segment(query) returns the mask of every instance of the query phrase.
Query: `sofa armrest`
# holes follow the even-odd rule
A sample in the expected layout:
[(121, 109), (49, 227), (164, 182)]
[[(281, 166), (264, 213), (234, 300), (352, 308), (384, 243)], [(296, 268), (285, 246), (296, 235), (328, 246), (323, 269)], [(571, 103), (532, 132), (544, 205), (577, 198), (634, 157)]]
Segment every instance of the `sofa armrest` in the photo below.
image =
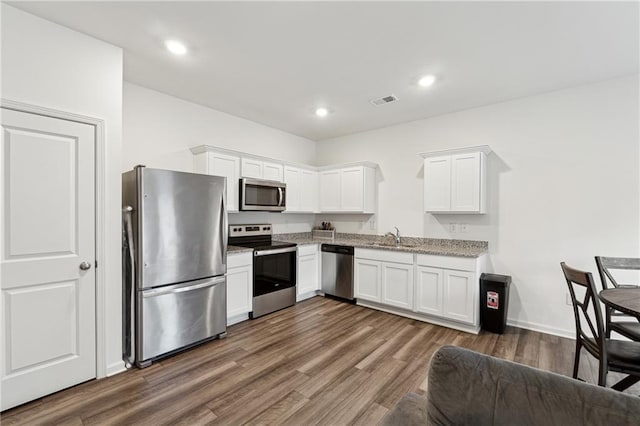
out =
[(406, 426), (423, 425), (427, 424), (427, 398), (415, 393), (408, 393), (402, 398), (394, 408), (383, 420), (382, 425), (387, 426)]

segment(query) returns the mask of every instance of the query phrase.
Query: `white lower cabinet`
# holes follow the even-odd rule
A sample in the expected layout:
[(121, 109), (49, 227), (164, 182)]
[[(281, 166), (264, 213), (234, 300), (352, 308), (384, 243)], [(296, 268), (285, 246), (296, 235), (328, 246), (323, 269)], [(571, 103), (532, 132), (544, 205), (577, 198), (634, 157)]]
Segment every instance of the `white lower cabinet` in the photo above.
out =
[(227, 271), (226, 275), (227, 281), (227, 325), (231, 325), (238, 322), (248, 319), (248, 315), (252, 310), (252, 293), (253, 271), (253, 252), (242, 252), (240, 253), (229, 253), (227, 257)]
[(382, 262), (382, 303), (406, 309), (413, 309), (414, 283), (413, 274), (414, 268), (413, 263), (406, 264)]
[(356, 298), (378, 302), (381, 302), (381, 264), (379, 261), (364, 259), (360, 259), (356, 258), (355, 265), (355, 282)]
[[(356, 249), (355, 256), (356, 297), (364, 305), (471, 332), (477, 332), (479, 328), (478, 313), (479, 296), (478, 281), (485, 257), (467, 258), (448, 256), (426, 255), (384, 250)], [(367, 302), (376, 302), (368, 306)]]
[(356, 249), (355, 269), (356, 291), (356, 298), (377, 302), (388, 305), (406, 309), (413, 309), (414, 277), (414, 258), (412, 253), (393, 252), (382, 250)]
[(439, 316), (443, 316), (443, 292), (444, 274), (443, 270), (430, 267), (416, 266), (416, 300), (415, 309), (417, 312)]
[(302, 300), (314, 296), (316, 291), (320, 289), (320, 260), (319, 247), (316, 243), (309, 245), (298, 246), (297, 265), (297, 301)]

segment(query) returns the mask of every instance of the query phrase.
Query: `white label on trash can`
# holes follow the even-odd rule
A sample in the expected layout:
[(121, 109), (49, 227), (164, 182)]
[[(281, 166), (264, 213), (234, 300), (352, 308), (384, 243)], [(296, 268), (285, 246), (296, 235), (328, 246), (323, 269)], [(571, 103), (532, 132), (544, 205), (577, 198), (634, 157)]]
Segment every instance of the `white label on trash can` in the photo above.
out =
[(499, 309), (499, 295), (497, 292), (489, 291), (487, 293), (487, 308), (494, 309)]

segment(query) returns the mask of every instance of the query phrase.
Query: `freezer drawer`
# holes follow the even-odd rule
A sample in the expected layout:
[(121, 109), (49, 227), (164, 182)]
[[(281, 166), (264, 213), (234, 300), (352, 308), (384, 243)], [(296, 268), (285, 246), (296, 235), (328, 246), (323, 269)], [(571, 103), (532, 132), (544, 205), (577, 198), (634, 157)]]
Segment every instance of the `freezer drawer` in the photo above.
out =
[(139, 321), (139, 331), (137, 364), (140, 365), (161, 355), (190, 345), (205, 339), (219, 335), (226, 332), (226, 277), (221, 276), (213, 278), (195, 281), (143, 291), (139, 291), (139, 313), (143, 321)]

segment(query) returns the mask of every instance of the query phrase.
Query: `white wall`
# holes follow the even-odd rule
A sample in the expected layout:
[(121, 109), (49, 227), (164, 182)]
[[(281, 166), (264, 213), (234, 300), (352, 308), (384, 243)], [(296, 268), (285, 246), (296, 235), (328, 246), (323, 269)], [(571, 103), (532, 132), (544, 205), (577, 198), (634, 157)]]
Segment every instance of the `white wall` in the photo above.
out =
[[(380, 164), (380, 177), (377, 231), (383, 233), (398, 225), (403, 235), (488, 240), (494, 272), (513, 275), (509, 319), (512, 324), (554, 333), (573, 336), (574, 330), (571, 308), (565, 304), (566, 284), (563, 280), (559, 264), (562, 260), (573, 266), (595, 272), (594, 255), (639, 257), (640, 253), (638, 90), (638, 75), (626, 77), (394, 126), (320, 142), (318, 146), (318, 165), (369, 159)], [(488, 215), (430, 215), (422, 212), (422, 160), (417, 153), (450, 148), (488, 144), (495, 151), (488, 158), (489, 186)], [(351, 221), (348, 216), (323, 215), (319, 220), (331, 220), (339, 231), (371, 232), (364, 216)], [(449, 223), (469, 223), (469, 232), (452, 234), (447, 231)]]
[[(125, 82), (123, 100), (123, 171), (129, 170), (138, 164), (159, 168), (191, 172), (193, 168), (193, 154), (189, 151), (190, 147), (206, 144), (228, 149), (289, 161), (314, 165), (316, 142), (257, 123), (221, 112), (130, 83)], [(291, 215), (275, 213), (230, 213), (229, 223), (274, 223), (274, 232), (306, 232), (310, 230), (314, 219), (313, 215)]]
[(120, 182), (122, 111), (122, 49), (18, 10), (3, 3), (1, 7), (2, 17), (2, 55), (1, 96), (7, 99), (97, 118), (105, 121), (106, 153), (106, 264), (100, 266), (106, 268), (106, 307), (107, 341), (106, 366), (109, 373), (123, 368), (121, 345), (121, 262), (120, 255), (121, 215), (121, 186)]

